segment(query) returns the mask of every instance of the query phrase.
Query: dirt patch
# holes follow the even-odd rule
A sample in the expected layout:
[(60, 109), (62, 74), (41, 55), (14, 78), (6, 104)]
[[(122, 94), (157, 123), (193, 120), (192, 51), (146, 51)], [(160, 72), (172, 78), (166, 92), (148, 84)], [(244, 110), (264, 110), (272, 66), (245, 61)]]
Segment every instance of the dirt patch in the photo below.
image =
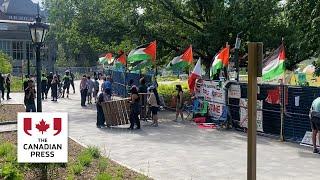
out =
[[(47, 179), (96, 179), (98, 174), (106, 174), (113, 179), (127, 179), (129, 180), (134, 179), (136, 180), (151, 179), (120, 165), (114, 162), (109, 159), (104, 157), (94, 158), (89, 165), (84, 167), (80, 174), (76, 175), (70, 173), (73, 165), (79, 162), (79, 157), (86, 149), (74, 141), (69, 138), (69, 147), (68, 156), (69, 160), (67, 164), (47, 164)], [(23, 179), (29, 179), (40, 180), (42, 171), (44, 168), (44, 164), (27, 164), (21, 165), (20, 163), (19, 167), (24, 167), (19, 169), (23, 175)], [(5, 142), (9, 142), (16, 146), (17, 140), (17, 132), (5, 132), (0, 134), (0, 144)], [(0, 155), (0, 180), (1, 178), (1, 164), (3, 164), (7, 161), (2, 157)], [(102, 161), (106, 162), (105, 168), (102, 169)]]
[(0, 122), (11, 121), (16, 121), (17, 119), (17, 113), (20, 112), (25, 112), (25, 108), (23, 104), (0, 104)]

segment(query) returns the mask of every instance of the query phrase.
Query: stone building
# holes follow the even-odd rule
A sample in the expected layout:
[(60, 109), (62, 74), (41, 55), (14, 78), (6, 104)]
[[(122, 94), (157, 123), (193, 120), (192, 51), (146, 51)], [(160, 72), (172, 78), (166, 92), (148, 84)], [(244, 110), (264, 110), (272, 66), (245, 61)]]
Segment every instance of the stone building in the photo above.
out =
[[(0, 50), (12, 57), (13, 69), (13, 74), (17, 75), (26, 74), (27, 72), (27, 62), (30, 58), (31, 72), (32, 74), (34, 72), (35, 60), (35, 54), (34, 49), (32, 45), (31, 37), (28, 25), (29, 24), (34, 21), (37, 13), (37, 5), (30, 0), (0, 0)], [(49, 71), (53, 71), (53, 66), (55, 61), (56, 53), (56, 46), (54, 42), (50, 42), (46, 41), (45, 46), (41, 50), (41, 57), (43, 66), (43, 70)], [(42, 10), (41, 13), (42, 21), (45, 22), (46, 16)]]

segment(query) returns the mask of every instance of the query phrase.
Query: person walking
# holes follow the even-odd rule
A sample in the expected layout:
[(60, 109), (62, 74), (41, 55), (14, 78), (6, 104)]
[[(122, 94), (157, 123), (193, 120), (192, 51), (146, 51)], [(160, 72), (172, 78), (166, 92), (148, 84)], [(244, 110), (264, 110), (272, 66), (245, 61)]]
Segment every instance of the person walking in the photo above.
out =
[(4, 97), (5, 85), (5, 80), (1, 73), (0, 74), (0, 87), (1, 97), (4, 101)]
[(51, 82), (51, 88), (52, 100), (50, 101), (57, 101), (58, 97), (58, 91), (59, 83), (58, 78), (55, 74), (53, 77), (53, 80)]
[(47, 95), (50, 89), (51, 89), (51, 96), (52, 98), (52, 94), (51, 83), (53, 79), (53, 74), (51, 71), (47, 77), (48, 83), (46, 91)]
[(129, 129), (131, 130), (135, 129), (134, 128), (135, 123), (137, 125), (137, 129), (140, 129), (140, 122), (139, 115), (141, 110), (140, 103), (139, 105), (140, 100), (137, 88), (138, 87), (134, 86), (131, 88), (131, 92), (130, 103), (130, 109), (131, 109), (129, 118), (130, 120), (130, 125)]
[(176, 119), (173, 121), (177, 122), (179, 114), (181, 117), (182, 121), (184, 120), (183, 113), (183, 92), (182, 87), (179, 83), (178, 85), (176, 85), (177, 94), (176, 99)]
[(73, 89), (73, 94), (75, 94), (75, 90), (74, 81), (75, 77), (73, 73), (70, 71), (70, 75), (71, 79), (70, 83)]
[(62, 80), (63, 80), (63, 91), (62, 98), (64, 98), (65, 94), (65, 90), (67, 94), (67, 98), (69, 98), (69, 92), (71, 79), (70, 72), (67, 70), (65, 73), (65, 74)]
[(102, 128), (105, 124), (104, 125), (105, 121), (105, 118), (102, 106), (102, 103), (105, 102), (105, 98), (104, 100), (105, 94), (107, 92), (101, 92), (98, 97), (96, 104), (97, 112), (97, 122), (96, 124), (97, 128)]
[(99, 82), (97, 77), (95, 77), (94, 82), (94, 87), (93, 96), (96, 104), (97, 102), (98, 95), (99, 89), (99, 85), (100, 87)]
[[(319, 150), (320, 149), (317, 149), (316, 141), (318, 132), (319, 132), (320, 124), (320, 96), (313, 101), (311, 106), (309, 115), (310, 119), (310, 121), (312, 132), (312, 139), (313, 149), (313, 153), (320, 153)], [(319, 137), (319, 142), (320, 140), (320, 135)]]
[(47, 99), (47, 90), (48, 86), (47, 88), (48, 84), (48, 80), (43, 72), (41, 79), (41, 90), (42, 100)]
[(28, 86), (25, 90), (24, 103), (26, 107), (26, 112), (36, 112), (35, 100), (36, 96), (36, 92), (34, 84), (32, 80), (28, 80)]
[(12, 75), (8, 74), (5, 81), (7, 92), (7, 100), (11, 99), (10, 95), (11, 89), (11, 76)]
[(87, 80), (86, 75), (83, 75), (82, 79), (81, 80), (80, 85), (81, 101), (81, 105), (82, 107), (86, 107), (85, 102), (86, 102), (87, 90), (88, 92)]
[(94, 82), (92, 81), (90, 76), (88, 76), (87, 79), (87, 83), (88, 89), (87, 96), (88, 104), (92, 104), (92, 96), (94, 89)]
[(159, 109), (160, 103), (159, 95), (158, 94), (157, 90), (154, 86), (150, 86), (148, 89), (150, 94), (147, 101), (150, 106), (150, 110), (152, 114), (153, 123), (150, 125), (153, 126), (157, 127), (158, 125), (158, 116), (157, 114)]

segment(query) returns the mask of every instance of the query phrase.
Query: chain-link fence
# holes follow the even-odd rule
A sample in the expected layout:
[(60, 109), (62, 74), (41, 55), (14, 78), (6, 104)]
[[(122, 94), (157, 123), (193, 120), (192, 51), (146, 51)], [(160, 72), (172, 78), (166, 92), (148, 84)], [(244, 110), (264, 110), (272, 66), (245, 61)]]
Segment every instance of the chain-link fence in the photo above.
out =
[[(303, 87), (282, 85), (258, 84), (257, 107), (257, 121), (262, 124), (257, 125), (258, 127), (262, 127), (261, 134), (277, 136), (284, 139), (284, 140), (300, 142), (304, 136), (306, 131), (311, 131), (309, 116), (309, 111), (313, 100), (320, 95), (320, 88), (314, 87)], [(247, 84), (239, 84), (241, 91), (241, 98), (228, 98), (228, 104), (234, 128), (242, 130), (247, 128), (241, 124), (243, 119), (247, 118), (242, 115), (243, 110), (248, 108), (241, 103), (244, 99), (247, 99)]]

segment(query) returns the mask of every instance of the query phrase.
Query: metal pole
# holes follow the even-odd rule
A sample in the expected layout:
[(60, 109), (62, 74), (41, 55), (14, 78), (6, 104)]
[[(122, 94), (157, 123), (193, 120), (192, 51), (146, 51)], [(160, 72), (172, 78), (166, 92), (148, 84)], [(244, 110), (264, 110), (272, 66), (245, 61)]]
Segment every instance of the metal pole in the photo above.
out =
[(247, 149), (248, 147), (247, 154), (247, 179), (250, 180), (256, 180), (256, 130), (257, 102), (257, 60), (258, 62), (257, 53), (257, 43), (252, 42), (248, 44), (248, 55), (249, 53), (248, 60), (248, 135), (247, 133), (248, 138)]
[(283, 82), (283, 80), (280, 80), (280, 100), (281, 116), (281, 120), (280, 135), (280, 141), (284, 141), (283, 129), (284, 121), (284, 114), (285, 98), (285, 92)]
[[(30, 61), (29, 52), (27, 54), (27, 74), (29, 78), (30, 75)], [(28, 50), (26, 51), (30, 51), (28, 47)]]
[(37, 79), (36, 77), (37, 84), (36, 82), (37, 86), (37, 112), (42, 112), (42, 108), (41, 91), (41, 67), (40, 50), (40, 46), (38, 43), (36, 46), (36, 73)]
[(235, 51), (234, 58), (236, 69), (237, 76), (236, 77), (236, 81), (240, 82), (239, 81), (239, 51), (241, 43), (241, 39), (240, 36), (242, 33), (242, 31), (237, 34), (237, 35), (235, 47)]

